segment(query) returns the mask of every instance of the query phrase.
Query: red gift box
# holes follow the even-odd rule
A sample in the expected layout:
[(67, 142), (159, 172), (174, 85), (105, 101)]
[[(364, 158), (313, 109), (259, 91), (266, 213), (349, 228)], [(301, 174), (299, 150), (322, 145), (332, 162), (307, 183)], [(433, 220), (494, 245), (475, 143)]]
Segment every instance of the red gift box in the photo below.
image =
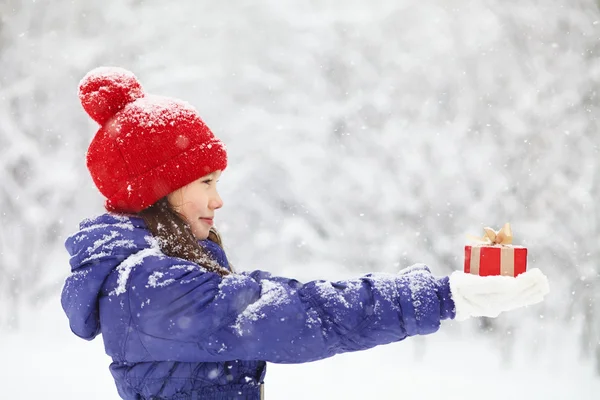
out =
[(500, 231), (496, 231), (490, 228), (484, 228), (485, 236), (480, 238), (468, 236), (481, 244), (471, 246), (469, 245), (465, 246), (465, 257), (464, 272), (482, 276), (498, 275), (513, 276), (517, 276), (526, 271), (527, 261), (527, 248), (520, 246), (512, 246), (512, 232), (509, 224), (507, 222)]
[(464, 272), (482, 276), (499, 275), (516, 276), (526, 271), (527, 261), (527, 248), (514, 246), (500, 245), (494, 246), (482, 245), (468, 246), (465, 246), (465, 257)]

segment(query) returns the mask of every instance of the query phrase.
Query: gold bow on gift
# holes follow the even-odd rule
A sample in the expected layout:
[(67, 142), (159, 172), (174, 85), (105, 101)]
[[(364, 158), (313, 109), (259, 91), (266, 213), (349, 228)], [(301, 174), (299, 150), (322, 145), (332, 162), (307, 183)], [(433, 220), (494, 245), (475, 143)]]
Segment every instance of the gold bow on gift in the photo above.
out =
[(469, 235), (468, 236), (470, 239), (490, 245), (510, 245), (512, 242), (512, 232), (509, 223), (506, 223), (501, 230), (497, 231), (491, 228), (487, 227), (484, 228), (485, 235), (482, 237), (477, 237)]

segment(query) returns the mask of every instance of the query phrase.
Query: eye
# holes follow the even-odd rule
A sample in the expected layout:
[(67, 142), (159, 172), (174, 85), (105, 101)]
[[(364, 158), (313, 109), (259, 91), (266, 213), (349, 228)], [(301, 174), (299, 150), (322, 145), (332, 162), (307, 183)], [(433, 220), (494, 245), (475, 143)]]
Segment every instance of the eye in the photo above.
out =
[(211, 184), (213, 180), (212, 178), (209, 178), (204, 180), (203, 179), (202, 183), (210, 185)]

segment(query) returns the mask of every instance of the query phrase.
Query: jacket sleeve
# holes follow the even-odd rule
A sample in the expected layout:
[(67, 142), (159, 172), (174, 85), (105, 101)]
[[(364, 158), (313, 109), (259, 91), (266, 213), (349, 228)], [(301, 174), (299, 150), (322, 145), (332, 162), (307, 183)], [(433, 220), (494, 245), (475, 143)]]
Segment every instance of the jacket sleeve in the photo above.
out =
[[(319, 280), (303, 284), (296, 280), (271, 276), (268, 272), (258, 271), (222, 277), (188, 265), (174, 265), (159, 272), (146, 272), (143, 268), (135, 278), (137, 282), (130, 294), (130, 305), (133, 326), (144, 338), (145, 347), (154, 359), (179, 359), (186, 361), (260, 360), (281, 363), (299, 363), (326, 358), (339, 353), (361, 350), (403, 339), (408, 336), (437, 332), (441, 320), (454, 317), (454, 305), (450, 296), (448, 278), (434, 278), (425, 266), (408, 269), (399, 275), (383, 274), (370, 274), (357, 279), (333, 282)], [(178, 349), (186, 355), (175, 356)]]

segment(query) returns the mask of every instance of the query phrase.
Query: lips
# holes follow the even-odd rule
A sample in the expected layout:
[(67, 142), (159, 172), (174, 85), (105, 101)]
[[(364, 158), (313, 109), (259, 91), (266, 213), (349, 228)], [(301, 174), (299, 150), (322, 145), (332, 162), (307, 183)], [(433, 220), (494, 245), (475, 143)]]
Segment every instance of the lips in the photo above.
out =
[(201, 218), (199, 219), (210, 226), (213, 226), (214, 223), (213, 218)]

